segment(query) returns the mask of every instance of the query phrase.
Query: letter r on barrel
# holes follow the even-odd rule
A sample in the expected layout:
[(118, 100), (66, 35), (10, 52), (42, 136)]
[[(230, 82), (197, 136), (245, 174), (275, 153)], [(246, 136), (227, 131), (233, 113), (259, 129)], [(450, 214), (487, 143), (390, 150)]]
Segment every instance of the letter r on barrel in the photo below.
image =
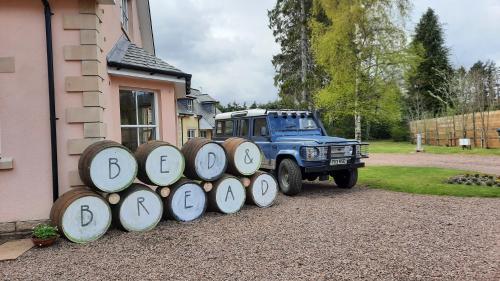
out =
[[(109, 164), (109, 179), (115, 179), (120, 174), (121, 170), (121, 169), (118, 163), (118, 159), (116, 158), (109, 158), (108, 162)], [(115, 169), (113, 169), (113, 166), (115, 166)]]

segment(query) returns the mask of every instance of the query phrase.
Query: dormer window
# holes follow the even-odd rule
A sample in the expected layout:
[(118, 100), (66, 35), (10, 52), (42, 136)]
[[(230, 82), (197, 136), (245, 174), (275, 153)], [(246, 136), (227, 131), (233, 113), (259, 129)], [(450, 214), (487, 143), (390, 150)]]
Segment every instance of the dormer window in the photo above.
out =
[(121, 3), (121, 24), (123, 29), (128, 33), (129, 21), (128, 4), (129, 0), (122, 0)]
[(193, 112), (193, 101), (192, 99), (188, 99), (187, 102), (187, 109), (189, 112)]

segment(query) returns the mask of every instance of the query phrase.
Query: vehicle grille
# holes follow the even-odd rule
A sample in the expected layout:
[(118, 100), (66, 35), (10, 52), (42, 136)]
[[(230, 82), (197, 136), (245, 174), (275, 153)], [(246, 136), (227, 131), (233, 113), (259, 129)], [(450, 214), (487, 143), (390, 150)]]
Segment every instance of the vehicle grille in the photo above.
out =
[(350, 157), (345, 155), (345, 147), (347, 146), (331, 146), (331, 150), (330, 154), (331, 158), (341, 158)]

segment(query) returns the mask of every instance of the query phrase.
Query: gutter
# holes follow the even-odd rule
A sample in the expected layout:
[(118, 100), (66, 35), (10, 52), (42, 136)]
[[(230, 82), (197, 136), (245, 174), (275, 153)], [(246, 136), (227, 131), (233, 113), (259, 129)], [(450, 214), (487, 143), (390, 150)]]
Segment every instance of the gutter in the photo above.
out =
[(54, 202), (59, 196), (58, 167), (57, 141), (56, 122), (59, 119), (56, 117), (55, 104), (55, 98), (54, 75), (53, 57), (52, 34), (51, 17), (53, 14), (48, 0), (42, 0), (42, 4), (44, 5), (45, 27), (46, 39), (46, 43), (48, 79), (49, 106), (50, 120), (51, 155), (52, 165), (51, 164), (52, 171), (52, 196)]
[(185, 85), (186, 89), (186, 95), (190, 93), (192, 75), (186, 73), (174, 71), (170, 71), (157, 69), (146, 67), (127, 64), (119, 63), (121, 62), (112, 61), (108, 61), (107, 64), (108, 66), (113, 67), (134, 70), (146, 72), (150, 73), (150, 75), (159, 74), (160, 74), (177, 77), (178, 78), (182, 78), (186, 81)]

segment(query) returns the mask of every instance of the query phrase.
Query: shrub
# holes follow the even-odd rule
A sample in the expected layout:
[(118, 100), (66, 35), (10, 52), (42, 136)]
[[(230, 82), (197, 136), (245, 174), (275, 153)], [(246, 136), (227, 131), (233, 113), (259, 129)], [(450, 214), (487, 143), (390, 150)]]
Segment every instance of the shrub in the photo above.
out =
[(47, 224), (38, 224), (38, 225), (34, 227), (32, 233), (33, 237), (44, 239), (56, 237), (58, 236), (58, 228)]

